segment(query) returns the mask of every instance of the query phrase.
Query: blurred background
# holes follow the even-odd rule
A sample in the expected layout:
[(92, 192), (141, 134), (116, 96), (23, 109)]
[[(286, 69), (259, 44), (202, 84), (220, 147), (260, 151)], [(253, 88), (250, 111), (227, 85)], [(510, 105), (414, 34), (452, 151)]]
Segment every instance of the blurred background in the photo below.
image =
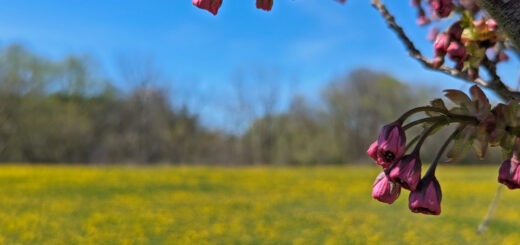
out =
[[(367, 1), (350, 1), (345, 6), (333, 1), (276, 1), (272, 12), (257, 11), (253, 1), (225, 2), (216, 17), (195, 7), (188, 1), (69, 1), (55, 0), (45, 2), (1, 1), (0, 18), (0, 162), (56, 163), (203, 164), (234, 165), (239, 164), (304, 165), (369, 163), (364, 151), (376, 137), (381, 126), (393, 120), (406, 110), (440, 96), (443, 88), (466, 89), (471, 85), (425, 69), (408, 56), (403, 46)], [(415, 23), (415, 11), (407, 1), (388, 1), (389, 8), (426, 56), (432, 56), (431, 43), (425, 39), (429, 28), (419, 28)], [(517, 82), (516, 65), (502, 67), (504, 81)], [(424, 150), (426, 156), (436, 150)], [(430, 145), (439, 145), (433, 138)]]

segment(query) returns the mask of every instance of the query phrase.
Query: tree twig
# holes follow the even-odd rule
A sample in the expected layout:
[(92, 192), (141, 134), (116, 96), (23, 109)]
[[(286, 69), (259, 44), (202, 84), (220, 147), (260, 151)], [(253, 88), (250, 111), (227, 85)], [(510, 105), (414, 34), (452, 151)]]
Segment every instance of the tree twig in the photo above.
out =
[(512, 89), (505, 85), (497, 74), (495, 66), (489, 71), (488, 67), (484, 67), (490, 72), (492, 77), (491, 81), (487, 82), (483, 78), (479, 77), (475, 79), (471, 79), (467, 74), (449, 66), (443, 65), (439, 67), (435, 67), (432, 61), (424, 56), (422, 54), (415, 46), (413, 42), (406, 34), (401, 26), (398, 25), (394, 17), (380, 0), (372, 0), (372, 4), (384, 18), (389, 27), (396, 33), (405, 46), (408, 51), (410, 56), (420, 62), (425, 67), (428, 69), (441, 72), (459, 79), (461, 79), (467, 82), (476, 84), (482, 87), (487, 88), (493, 91), (505, 101), (508, 101), (514, 98), (520, 98), (520, 92)]

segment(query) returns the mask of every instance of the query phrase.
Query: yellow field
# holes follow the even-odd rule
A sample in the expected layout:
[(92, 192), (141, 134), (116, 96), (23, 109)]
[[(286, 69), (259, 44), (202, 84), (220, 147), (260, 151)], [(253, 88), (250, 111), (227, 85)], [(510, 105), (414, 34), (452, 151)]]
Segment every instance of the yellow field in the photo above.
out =
[(475, 230), (485, 213), (497, 187), (496, 177), (497, 167), (439, 167), (438, 176), (444, 195), (441, 216), (426, 216), (409, 212), (407, 206), (408, 195), (405, 191), (394, 205), (383, 204), (371, 199), (371, 185), (379, 169), (366, 167), (279, 168), (157, 167), (152, 168), (124, 167), (4, 166), (0, 168), (0, 244), (7, 244), (379, 244), (520, 244), (520, 191), (504, 191), (487, 233), (476, 235)]

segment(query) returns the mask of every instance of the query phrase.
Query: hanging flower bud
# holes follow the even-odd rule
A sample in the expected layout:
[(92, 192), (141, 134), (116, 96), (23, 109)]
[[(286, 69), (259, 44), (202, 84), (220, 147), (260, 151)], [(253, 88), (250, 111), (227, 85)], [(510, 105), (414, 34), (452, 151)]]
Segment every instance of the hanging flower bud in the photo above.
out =
[(376, 162), (376, 163), (384, 168), (388, 168), (392, 164), (396, 162), (401, 158), (405, 151), (406, 145), (406, 137), (404, 131), (399, 123), (394, 122), (383, 127), (378, 138), (377, 142), (374, 142), (367, 151), (367, 154), (373, 158)]
[(412, 212), (416, 213), (420, 213), (434, 215), (439, 215), (441, 212), (441, 206), (442, 194), (439, 182), (434, 175), (428, 175), (423, 178), (419, 183), (415, 191), (412, 191), (409, 196), (409, 208)]
[(421, 161), (419, 156), (416, 152), (409, 155), (406, 155), (399, 160), (395, 165), (391, 167), (389, 174), (389, 178), (393, 181), (399, 184), (404, 188), (412, 191), (416, 190), (416, 188), (421, 178)]
[(192, 0), (192, 4), (198, 7), (199, 8), (207, 10), (213, 14), (214, 15), (216, 15), (222, 3), (222, 0)]
[(503, 184), (505, 185), (510, 189), (516, 189), (520, 188), (520, 168), (518, 168), (519, 164), (520, 164), (517, 158), (515, 156), (510, 159), (505, 160), (500, 167), (499, 170), (498, 182)]
[(270, 11), (272, 8), (274, 0), (256, 0), (256, 8), (265, 10), (266, 11)]
[(384, 172), (381, 172), (377, 177), (374, 183), (372, 191), (372, 196), (373, 198), (378, 200), (378, 201), (386, 203), (391, 204), (398, 198), (400, 194), (401, 188), (398, 184), (393, 182), (389, 179), (388, 178)]

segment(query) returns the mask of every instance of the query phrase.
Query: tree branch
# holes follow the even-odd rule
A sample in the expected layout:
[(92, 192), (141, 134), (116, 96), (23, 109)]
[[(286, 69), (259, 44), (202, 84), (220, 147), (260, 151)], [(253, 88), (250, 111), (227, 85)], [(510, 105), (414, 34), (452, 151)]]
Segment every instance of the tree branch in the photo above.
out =
[(486, 10), (491, 17), (495, 19), (500, 28), (506, 33), (517, 50), (520, 51), (520, 1), (516, 0), (478, 0), (479, 6)]
[(443, 65), (439, 67), (435, 67), (432, 61), (424, 56), (422, 54), (415, 46), (414, 44), (404, 31), (396, 22), (394, 17), (380, 0), (372, 0), (372, 4), (384, 18), (389, 27), (396, 33), (407, 49), (411, 57), (419, 61), (422, 65), (428, 69), (441, 72), (459, 79), (461, 79), (467, 82), (476, 84), (482, 87), (487, 88), (493, 91), (505, 101), (515, 98), (520, 98), (520, 92), (515, 91), (504, 84), (496, 72), (496, 67), (494, 66), (485, 67), (492, 77), (491, 81), (487, 82), (483, 78), (479, 77), (475, 79), (471, 79), (467, 74), (449, 66)]

